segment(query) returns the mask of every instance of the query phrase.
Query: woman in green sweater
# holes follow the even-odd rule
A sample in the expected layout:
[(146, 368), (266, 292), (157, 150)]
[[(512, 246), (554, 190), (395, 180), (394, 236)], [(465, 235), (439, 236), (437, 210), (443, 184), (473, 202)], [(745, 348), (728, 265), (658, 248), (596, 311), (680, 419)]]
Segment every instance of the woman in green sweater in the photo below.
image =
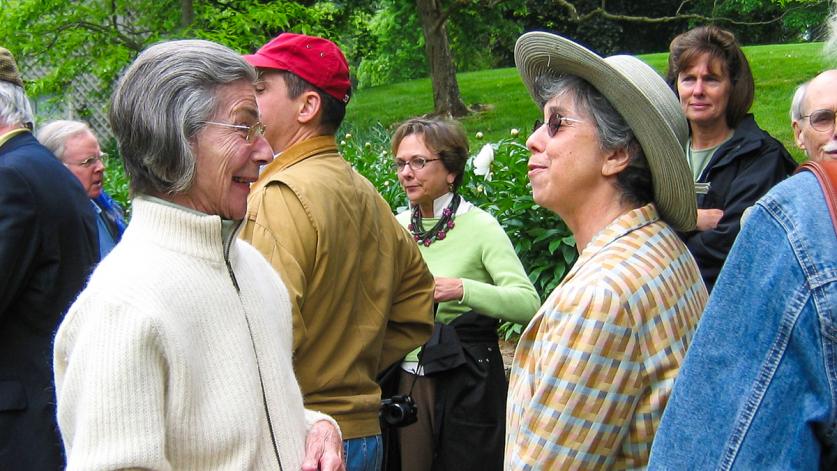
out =
[(393, 166), (410, 202), (410, 208), (396, 217), (412, 233), (435, 280), (436, 326), (433, 337), (422, 349), (421, 362), (417, 351), (409, 355), (402, 365), (399, 393), (412, 395), (418, 407), (418, 422), (398, 430), (402, 470), (448, 469), (489, 471), (502, 469), (505, 410), (507, 386), (496, 330), (499, 319), (527, 324), (541, 304), (538, 296), (502, 227), (491, 215), (466, 201), (457, 193), (468, 157), (468, 141), (460, 124), (454, 121), (416, 118), (403, 123), (393, 135), (392, 147), (395, 158)]

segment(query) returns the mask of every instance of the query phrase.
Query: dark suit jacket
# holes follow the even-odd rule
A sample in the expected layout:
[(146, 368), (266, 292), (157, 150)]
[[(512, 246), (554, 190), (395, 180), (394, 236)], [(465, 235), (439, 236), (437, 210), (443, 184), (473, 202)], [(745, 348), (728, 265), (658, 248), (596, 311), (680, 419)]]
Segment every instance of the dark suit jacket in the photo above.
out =
[(88, 276), (99, 256), (95, 217), (87, 195), (73, 174), (28, 132), (14, 137), (0, 147), (0, 470), (44, 470), (63, 469), (64, 458), (55, 420), (55, 400), (52, 369), (52, 343), (55, 332), (66, 311), (85, 284)]

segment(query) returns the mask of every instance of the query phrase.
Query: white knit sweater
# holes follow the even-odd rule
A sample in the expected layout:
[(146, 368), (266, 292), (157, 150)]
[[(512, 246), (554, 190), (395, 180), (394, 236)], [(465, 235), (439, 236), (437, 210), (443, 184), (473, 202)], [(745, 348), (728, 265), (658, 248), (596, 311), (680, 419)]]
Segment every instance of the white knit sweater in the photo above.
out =
[(54, 362), (59, 424), (67, 453), (69, 470), (96, 470), (130, 468), (193, 470), (279, 470), (270, 431), (271, 425), (284, 471), (300, 470), (307, 430), (314, 421), (332, 419), (316, 412), (305, 411), (291, 363), (292, 325), (287, 291), (279, 277), (256, 250), (229, 234), (229, 267), (224, 257), (225, 245), (220, 217), (199, 215), (139, 197), (133, 202), (133, 218), (121, 242), (100, 264), (59, 328), (55, 343)]

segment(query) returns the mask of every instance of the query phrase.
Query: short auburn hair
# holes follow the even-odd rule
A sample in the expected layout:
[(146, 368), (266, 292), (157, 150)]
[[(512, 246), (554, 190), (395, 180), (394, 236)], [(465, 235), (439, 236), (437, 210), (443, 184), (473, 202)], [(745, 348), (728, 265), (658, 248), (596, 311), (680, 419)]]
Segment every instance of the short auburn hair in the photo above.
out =
[(675, 37), (670, 46), (670, 54), (668, 60), (668, 70), (666, 80), (678, 96), (677, 83), (678, 75), (693, 64), (696, 59), (704, 54), (708, 54), (710, 58), (720, 62), (729, 76), (732, 86), (726, 111), (726, 123), (731, 128), (735, 128), (747, 114), (753, 102), (754, 90), (754, 82), (750, 66), (733, 33), (715, 26), (702, 26), (690, 30)]

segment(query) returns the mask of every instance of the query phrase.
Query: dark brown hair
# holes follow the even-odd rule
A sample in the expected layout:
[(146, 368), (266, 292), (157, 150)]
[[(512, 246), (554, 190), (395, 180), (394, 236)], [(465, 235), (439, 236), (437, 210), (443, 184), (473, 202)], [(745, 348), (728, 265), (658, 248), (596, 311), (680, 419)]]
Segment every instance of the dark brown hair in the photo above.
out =
[[(324, 91), (297, 75), (289, 71), (283, 70), (275, 70), (284, 80), (286, 85), (288, 98), (294, 100), (307, 91), (314, 91), (319, 95), (321, 104), (320, 125), (321, 131), (329, 135), (335, 135), (346, 114), (346, 103), (340, 101)], [(351, 89), (346, 93), (351, 97)]]
[(456, 192), (463, 180), (465, 167), (469, 154), (469, 146), (467, 137), (461, 124), (453, 120), (434, 118), (413, 118), (399, 125), (392, 138), (392, 152), (394, 156), (403, 139), (412, 134), (422, 135), (426, 147), (432, 152), (438, 155), (446, 169), (455, 175), (453, 186)]
[(720, 61), (730, 78), (732, 86), (726, 111), (726, 123), (731, 128), (735, 128), (746, 115), (752, 105), (754, 92), (754, 83), (750, 66), (733, 33), (714, 26), (701, 26), (693, 29), (679, 35), (671, 42), (668, 63), (667, 81), (677, 95), (677, 79), (679, 74), (692, 65), (697, 58), (704, 54), (708, 54), (710, 58)]

